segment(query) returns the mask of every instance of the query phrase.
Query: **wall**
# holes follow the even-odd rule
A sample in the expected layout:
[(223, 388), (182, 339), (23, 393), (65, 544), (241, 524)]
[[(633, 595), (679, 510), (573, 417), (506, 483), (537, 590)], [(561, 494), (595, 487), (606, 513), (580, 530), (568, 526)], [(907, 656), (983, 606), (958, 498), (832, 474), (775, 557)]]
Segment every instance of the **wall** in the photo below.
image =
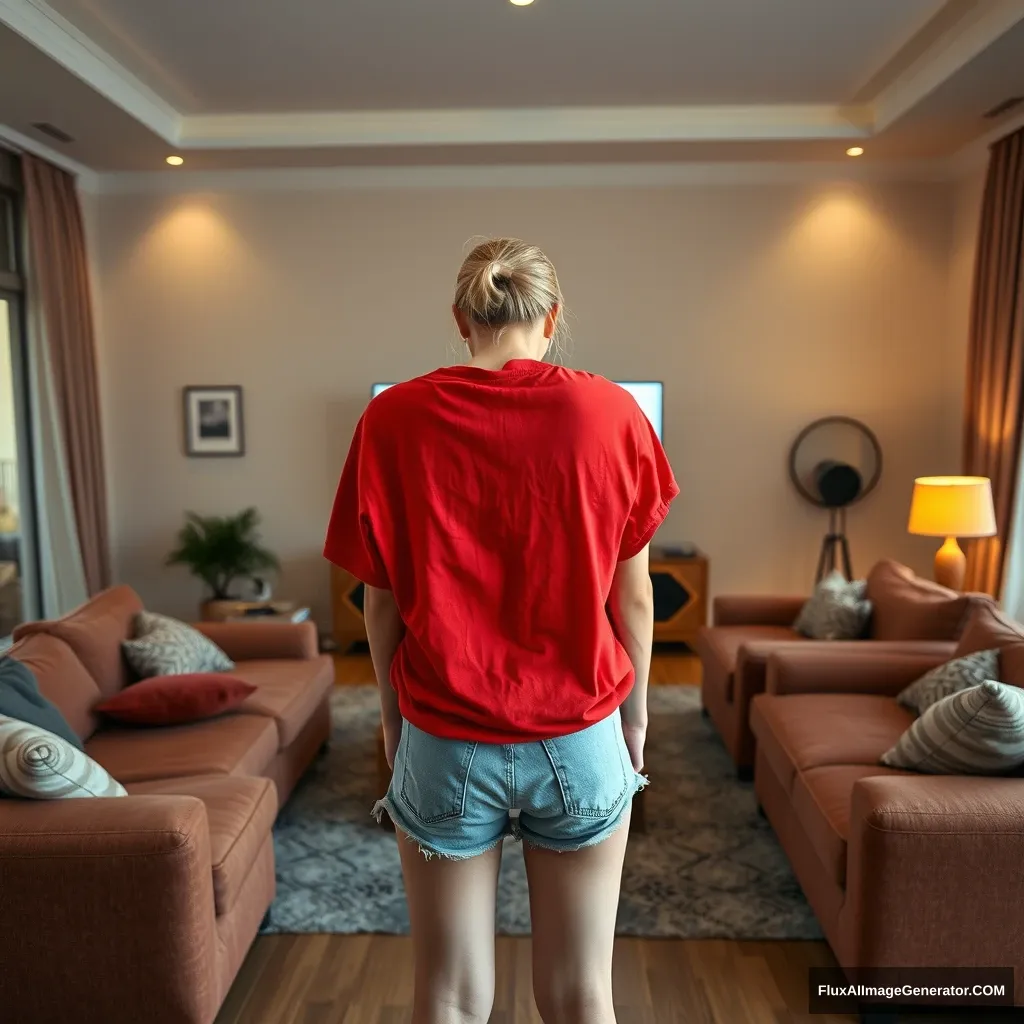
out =
[[(677, 187), (258, 189), (165, 195), (103, 194), (94, 215), (103, 398), (116, 572), (153, 606), (181, 616), (193, 612), (199, 589), (181, 571), (161, 567), (185, 509), (217, 514), (256, 504), (264, 515), (264, 537), (285, 562), (279, 594), (310, 602), (319, 621), (329, 621), (328, 571), (319, 554), (333, 491), (353, 427), (373, 381), (407, 378), (455, 358), (447, 304), (466, 240), (477, 234), (517, 234), (542, 244), (557, 264), (573, 319), (575, 346), (569, 363), (614, 377), (659, 378), (666, 383), (666, 445), (683, 489), (659, 540), (694, 540), (711, 555), (714, 591), (804, 591), (812, 580), (825, 516), (798, 500), (786, 478), (787, 448), (800, 428), (816, 417), (840, 413), (862, 418), (876, 431), (886, 454), (882, 485), (849, 519), (855, 571), (888, 554), (928, 571), (933, 545), (904, 533), (913, 477), (957, 469), (960, 398), (948, 330), (950, 199), (948, 187), (935, 182), (692, 184)], [(181, 387), (190, 384), (243, 384), (248, 454), (242, 459), (200, 460), (182, 456)]]

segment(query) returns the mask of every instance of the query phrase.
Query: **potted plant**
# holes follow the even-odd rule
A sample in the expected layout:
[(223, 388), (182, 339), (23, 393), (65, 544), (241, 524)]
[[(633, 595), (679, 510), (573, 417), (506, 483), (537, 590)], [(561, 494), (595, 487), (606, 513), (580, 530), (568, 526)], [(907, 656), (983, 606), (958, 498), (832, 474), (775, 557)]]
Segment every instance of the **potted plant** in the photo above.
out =
[(184, 565), (204, 583), (210, 595), (200, 608), (202, 619), (219, 618), (232, 613), (242, 597), (235, 589), (236, 582), (245, 579), (254, 580), (259, 573), (278, 568), (278, 561), (274, 554), (261, 545), (258, 532), (259, 514), (255, 508), (249, 508), (235, 515), (225, 516), (201, 516), (193, 512), (186, 513), (186, 522), (177, 535), (178, 546), (167, 556), (166, 565)]

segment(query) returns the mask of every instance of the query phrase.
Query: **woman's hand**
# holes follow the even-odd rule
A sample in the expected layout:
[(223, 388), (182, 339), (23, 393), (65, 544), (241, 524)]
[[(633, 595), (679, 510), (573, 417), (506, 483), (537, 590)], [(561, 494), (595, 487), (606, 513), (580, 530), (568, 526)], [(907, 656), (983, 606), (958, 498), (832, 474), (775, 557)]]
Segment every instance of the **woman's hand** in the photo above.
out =
[(644, 765), (644, 751), (647, 729), (647, 723), (637, 724), (632, 724), (623, 719), (622, 728), (624, 738), (634, 771), (640, 774)]
[(389, 768), (393, 770), (396, 755), (401, 736), (402, 726), (402, 719), (400, 715), (394, 716), (388, 716), (382, 717), (386, 758)]

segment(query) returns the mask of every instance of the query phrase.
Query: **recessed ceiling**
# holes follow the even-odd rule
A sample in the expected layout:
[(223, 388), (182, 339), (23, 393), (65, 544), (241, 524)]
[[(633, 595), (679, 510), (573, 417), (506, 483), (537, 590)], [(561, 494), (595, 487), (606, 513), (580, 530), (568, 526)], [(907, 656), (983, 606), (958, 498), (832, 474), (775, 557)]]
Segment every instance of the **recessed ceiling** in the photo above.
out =
[(517, 9), (504, 0), (261, 0), (51, 0), (51, 5), (159, 93), (185, 113), (243, 113), (383, 109), (844, 102), (943, 7), (943, 0), (582, 0), (539, 0), (528, 9)]
[[(151, 170), (167, 175), (196, 169), (468, 164), (837, 161), (854, 144), (867, 151), (858, 163), (944, 159), (1023, 111), (989, 122), (984, 112), (1024, 90), (1024, 0), (541, 0), (521, 9), (501, 0), (219, 0), (0, 0), (0, 133), (38, 141), (72, 161), (99, 172)], [(44, 121), (73, 137), (63, 145), (33, 128)], [(163, 160), (171, 152), (185, 155), (185, 169), (169, 172)]]

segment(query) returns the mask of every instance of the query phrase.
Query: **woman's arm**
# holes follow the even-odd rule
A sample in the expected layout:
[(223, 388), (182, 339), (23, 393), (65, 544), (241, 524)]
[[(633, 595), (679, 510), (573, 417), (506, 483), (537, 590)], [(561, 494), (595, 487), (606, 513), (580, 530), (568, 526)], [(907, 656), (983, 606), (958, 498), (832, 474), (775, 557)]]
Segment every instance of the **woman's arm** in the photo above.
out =
[(643, 751), (648, 723), (647, 696), (653, 640), (653, 587), (649, 570), (649, 549), (645, 546), (637, 555), (618, 564), (613, 579), (609, 602), (610, 615), (618, 637), (625, 648), (635, 673), (634, 687), (621, 708), (623, 731), (635, 770), (639, 772), (643, 766)]
[(392, 591), (365, 585), (363, 610), (372, 663), (379, 690), (387, 760), (392, 768), (401, 732), (402, 719), (398, 704), (398, 697), (390, 681), (390, 668), (404, 633), (404, 626)]

